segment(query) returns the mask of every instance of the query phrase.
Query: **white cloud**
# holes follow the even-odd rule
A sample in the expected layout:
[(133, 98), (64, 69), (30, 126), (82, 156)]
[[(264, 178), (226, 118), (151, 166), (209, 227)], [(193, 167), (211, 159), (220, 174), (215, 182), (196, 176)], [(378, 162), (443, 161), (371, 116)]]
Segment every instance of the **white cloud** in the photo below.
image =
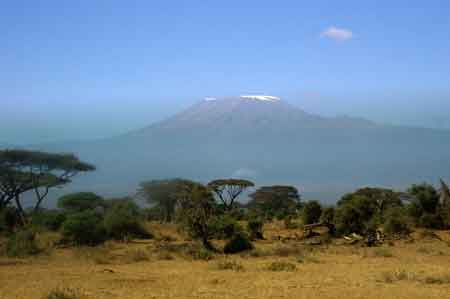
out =
[(354, 36), (353, 32), (347, 29), (339, 28), (333, 26), (328, 28), (319, 35), (322, 37), (324, 37), (333, 39), (337, 41), (346, 41), (352, 39)]

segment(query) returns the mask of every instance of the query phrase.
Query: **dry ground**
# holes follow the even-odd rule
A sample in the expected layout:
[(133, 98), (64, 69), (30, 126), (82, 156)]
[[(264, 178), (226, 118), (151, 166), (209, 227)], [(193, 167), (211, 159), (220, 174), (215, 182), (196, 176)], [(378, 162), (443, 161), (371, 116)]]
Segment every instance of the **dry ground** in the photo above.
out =
[(424, 238), (422, 234), (415, 232), (413, 240), (402, 240), (376, 248), (365, 248), (358, 245), (333, 245), (308, 246), (296, 241), (272, 241), (279, 235), (288, 235), (297, 232), (281, 230), (279, 224), (273, 224), (267, 227), (267, 240), (256, 243), (257, 250), (250, 255), (224, 256), (219, 255), (210, 260), (195, 260), (168, 248), (185, 243), (174, 227), (153, 225), (153, 229), (161, 237), (150, 241), (136, 241), (128, 244), (118, 243), (109, 243), (100, 248), (56, 249), (36, 257), (25, 259), (0, 258), (0, 298), (48, 298), (52, 299), (95, 298), (295, 298), (450, 298), (450, 232), (438, 232), (442, 240)]

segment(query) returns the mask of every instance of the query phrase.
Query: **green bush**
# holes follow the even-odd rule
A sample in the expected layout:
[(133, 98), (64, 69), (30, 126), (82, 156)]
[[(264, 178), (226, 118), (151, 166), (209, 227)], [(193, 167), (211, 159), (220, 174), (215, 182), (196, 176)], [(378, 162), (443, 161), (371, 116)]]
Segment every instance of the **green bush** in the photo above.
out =
[(102, 223), (102, 219), (99, 215), (94, 212), (90, 211), (86, 211), (70, 214), (64, 222), (62, 226), (62, 236), (77, 245), (96, 245), (101, 243), (106, 240), (106, 233)]
[(94, 193), (88, 192), (80, 192), (66, 195), (58, 199), (58, 207), (67, 211), (74, 212), (80, 212), (88, 210), (93, 210), (98, 207), (104, 205), (104, 201), (102, 197), (99, 196)]
[(11, 207), (5, 207), (0, 210), (0, 233), (5, 232), (10, 232), (12, 231), (14, 227), (18, 226), (21, 222), (17, 212), (15, 208)]
[(424, 213), (419, 219), (419, 225), (422, 227), (430, 229), (439, 229), (443, 228), (443, 220), (441, 216), (442, 215), (436, 214)]
[(248, 237), (245, 233), (237, 233), (234, 237), (227, 242), (224, 248), (224, 253), (227, 254), (233, 254), (238, 253), (249, 250), (252, 250), (254, 247)]
[(151, 238), (154, 236), (147, 232), (139, 220), (140, 218), (139, 209), (133, 202), (129, 201), (130, 202), (123, 202), (113, 205), (106, 213), (103, 221), (106, 232), (109, 237), (116, 239), (121, 240), (132, 237), (141, 238)]
[(228, 239), (235, 235), (237, 233), (242, 231), (242, 228), (235, 219), (228, 215), (220, 215), (222, 216), (215, 217), (215, 218), (211, 225), (213, 232), (214, 230), (213, 236), (214, 238), (221, 239)]
[(322, 213), (322, 208), (318, 201), (310, 201), (305, 203), (301, 212), (301, 217), (304, 225), (305, 224), (310, 224), (317, 223), (319, 220)]
[(330, 224), (334, 223), (335, 217), (335, 208), (333, 207), (327, 207), (322, 210), (322, 213), (320, 217), (320, 222), (327, 224)]
[(337, 231), (341, 234), (357, 233), (358, 234), (365, 234), (368, 228), (379, 220), (373, 219), (376, 211), (375, 203), (371, 200), (365, 197), (359, 196), (354, 196), (344, 201), (337, 206), (335, 218), (336, 226)]
[(247, 228), (250, 234), (250, 238), (253, 239), (264, 239), (263, 232), (263, 228), (264, 222), (260, 219), (250, 219), (247, 224)]
[(385, 217), (383, 225), (384, 232), (388, 234), (406, 234), (410, 233), (409, 222), (407, 217), (406, 212), (403, 208), (394, 208), (387, 211)]
[(32, 224), (38, 226), (40, 226), (52, 231), (56, 231), (60, 229), (61, 228), (63, 223), (66, 219), (66, 214), (63, 212), (55, 210), (42, 210), (44, 211), (40, 211), (32, 216)]
[(23, 257), (36, 254), (40, 252), (39, 248), (38, 248), (34, 232), (30, 230), (23, 230), (17, 232), (10, 237), (7, 242), (6, 247), (6, 254), (11, 257)]

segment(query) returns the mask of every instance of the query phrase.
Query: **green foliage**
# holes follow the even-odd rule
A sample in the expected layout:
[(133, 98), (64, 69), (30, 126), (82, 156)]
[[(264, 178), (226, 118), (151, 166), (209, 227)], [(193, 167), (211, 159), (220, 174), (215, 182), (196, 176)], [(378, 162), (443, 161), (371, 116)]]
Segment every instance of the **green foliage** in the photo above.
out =
[(183, 225), (183, 227), (189, 234), (193, 238), (201, 240), (206, 249), (213, 249), (212, 245), (209, 243), (209, 239), (215, 234), (214, 225), (216, 221), (216, 213), (217, 211), (215, 201), (213, 196), (209, 189), (199, 183), (189, 182), (184, 185), (183, 191), (179, 193), (180, 207), (178, 218)]
[(175, 208), (180, 198), (180, 195), (185, 191), (185, 187), (193, 182), (181, 179), (166, 179), (164, 180), (153, 180), (140, 183), (138, 194), (141, 198), (154, 207), (152, 211), (154, 213), (158, 212), (160, 214), (156, 217), (167, 222), (171, 222), (175, 214)]
[(436, 213), (439, 202), (439, 195), (436, 189), (431, 185), (424, 183), (420, 184), (414, 184), (408, 189), (408, 193), (414, 198), (412, 204), (414, 207), (411, 211), (413, 217), (419, 218), (425, 213), (432, 214)]
[(140, 219), (139, 208), (131, 201), (126, 202), (121, 202), (116, 204), (109, 208), (105, 215), (103, 223), (104, 223), (104, 227), (108, 236), (115, 239), (121, 240), (132, 237), (145, 238), (150, 238), (154, 236), (147, 232), (141, 223), (139, 219)]
[(442, 215), (437, 214), (423, 213), (419, 219), (419, 226), (430, 229), (440, 229), (444, 227), (443, 220), (441, 216)]
[(307, 201), (309, 202), (305, 203), (302, 209), (301, 214), (301, 219), (302, 217), (303, 224), (310, 224), (317, 223), (319, 220), (322, 213), (322, 208), (319, 202), (315, 201)]
[(247, 226), (247, 230), (249, 231), (251, 240), (252, 239), (264, 239), (263, 232), (263, 227), (264, 223), (262, 219), (258, 218), (256, 218), (248, 220)]
[(236, 220), (229, 215), (225, 214), (225, 215), (218, 216), (214, 218), (213, 222), (211, 224), (211, 231), (212, 229), (214, 235), (213, 236), (218, 239), (228, 239), (235, 235), (237, 233), (242, 231), (243, 229), (242, 228)]
[(163, 214), (164, 214), (160, 207), (158, 206), (152, 206), (154, 207), (144, 209), (142, 212), (144, 217), (147, 221), (159, 221), (161, 222), (166, 220)]
[(283, 219), (288, 216), (295, 215), (300, 204), (301, 198), (296, 188), (292, 186), (265, 186), (260, 188), (253, 193), (249, 195), (251, 199), (247, 206), (251, 209), (263, 215), (267, 220), (277, 216), (278, 219)]
[(352, 198), (345, 200), (345, 202), (341, 203), (336, 210), (336, 215), (335, 220), (338, 233), (343, 234), (356, 233), (361, 234), (365, 234), (375, 213), (377, 208), (374, 202), (366, 197), (358, 196), (352, 196)]
[(440, 195), (440, 201), (439, 214), (440, 214), (443, 221), (444, 228), (450, 229), (450, 190), (447, 184), (441, 179), (440, 182), (441, 186)]
[(36, 240), (35, 234), (32, 230), (29, 229), (25, 230), (21, 230), (13, 234), (8, 240), (6, 246), (6, 254), (11, 257), (25, 257), (30, 255), (34, 255), (40, 252)]
[(88, 192), (80, 192), (78, 193), (74, 193), (66, 195), (58, 199), (58, 207), (67, 211), (72, 212), (80, 212), (88, 210), (93, 210), (98, 207), (104, 205), (104, 201), (102, 197), (99, 196), (94, 193)]
[(1, 209), (0, 210), (0, 233), (5, 232), (11, 232), (14, 228), (15, 227), (19, 226), (21, 223), (19, 216), (16, 209), (8, 206)]
[(409, 234), (411, 231), (409, 225), (408, 217), (405, 209), (397, 207), (398, 208), (393, 208), (387, 211), (383, 225), (383, 229), (385, 233), (390, 234), (402, 234), (400, 235)]
[(247, 235), (244, 233), (237, 233), (237, 234), (233, 236), (233, 238), (229, 240), (226, 244), (224, 248), (224, 253), (227, 254), (233, 254), (238, 253), (249, 250), (252, 250), (254, 247)]
[(374, 212), (382, 216), (388, 209), (402, 206), (401, 198), (400, 197), (400, 193), (393, 191), (389, 189), (365, 187), (357, 190), (353, 193), (348, 194), (343, 197), (338, 203), (338, 205), (342, 205), (347, 201), (352, 201), (352, 197), (363, 197), (371, 202), (372, 209), (374, 209)]
[(77, 212), (79, 213), (70, 214), (64, 222), (62, 228), (62, 235), (67, 239), (72, 242), (76, 245), (96, 245), (101, 243), (105, 241), (106, 237), (106, 233), (102, 223), (102, 219), (99, 215), (92, 211)]
[(33, 213), (39, 210), (40, 206), (48, 194), (50, 189), (70, 183), (72, 178), (81, 172), (93, 171), (96, 168), (92, 165), (81, 161), (73, 154), (59, 154), (36, 151), (24, 150), (0, 150), (0, 208), (8, 204), (14, 199), (18, 212), (25, 223), (28, 215), (23, 208), (20, 195), (33, 190), (36, 196), (34, 206), (30, 211)]
[(60, 229), (63, 223), (66, 219), (66, 214), (63, 212), (55, 210), (40, 210), (40, 211), (32, 215), (32, 224), (38, 226), (40, 226), (52, 231), (56, 231)]
[(324, 208), (320, 217), (320, 222), (326, 224), (332, 224), (334, 223), (335, 215), (335, 208), (333, 207), (328, 207)]

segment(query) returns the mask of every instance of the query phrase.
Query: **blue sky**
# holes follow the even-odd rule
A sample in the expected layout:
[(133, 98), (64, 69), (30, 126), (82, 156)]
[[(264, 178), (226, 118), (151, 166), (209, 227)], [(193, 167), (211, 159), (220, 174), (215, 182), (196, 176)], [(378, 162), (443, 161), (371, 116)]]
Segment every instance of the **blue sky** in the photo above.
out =
[(173, 113), (206, 96), (235, 95), (245, 93), (263, 93), (277, 95), (309, 111), (326, 115), (348, 114), (397, 123), (450, 128), (450, 54), (450, 1), (163, 1), (38, 1), (2, 0), (0, 7), (0, 142), (25, 143), (64, 139), (93, 138), (112, 135), (143, 126)]

